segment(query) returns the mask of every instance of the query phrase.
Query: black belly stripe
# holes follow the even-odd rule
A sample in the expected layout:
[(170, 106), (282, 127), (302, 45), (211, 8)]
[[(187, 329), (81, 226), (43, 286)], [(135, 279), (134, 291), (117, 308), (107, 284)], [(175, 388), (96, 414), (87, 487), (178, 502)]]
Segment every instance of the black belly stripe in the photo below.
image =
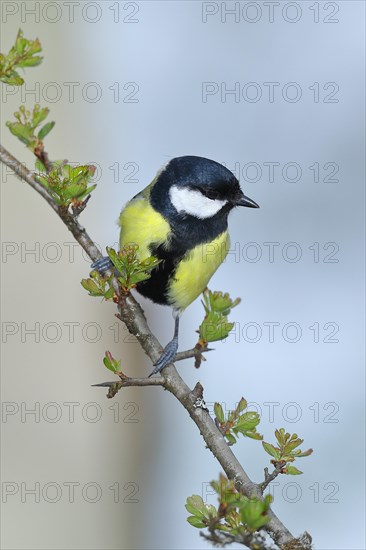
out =
[(157, 247), (153, 245), (150, 246), (151, 254), (161, 260), (160, 264), (151, 272), (151, 277), (144, 281), (138, 283), (136, 287), (139, 293), (157, 303), (164, 305), (170, 305), (167, 295), (169, 287), (169, 280), (173, 277), (179, 262), (184, 256), (188, 250), (179, 249), (176, 247), (168, 251), (161, 245)]
[(136, 287), (139, 293), (156, 303), (164, 305), (171, 305), (168, 297), (168, 293), (170, 281), (174, 276), (178, 264), (184, 256), (199, 244), (211, 242), (227, 229), (227, 214), (223, 216), (222, 213), (209, 219), (201, 220), (190, 216), (183, 220), (179, 218), (179, 224), (170, 223), (173, 231), (168, 243), (158, 246), (150, 245), (151, 254), (162, 260), (160, 264), (151, 272), (151, 277), (145, 281), (138, 283)]

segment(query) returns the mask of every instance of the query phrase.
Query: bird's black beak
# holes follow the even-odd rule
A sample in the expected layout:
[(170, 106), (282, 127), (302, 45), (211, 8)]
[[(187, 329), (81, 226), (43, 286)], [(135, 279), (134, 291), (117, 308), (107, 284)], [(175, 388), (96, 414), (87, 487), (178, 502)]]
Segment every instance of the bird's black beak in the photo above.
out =
[(259, 208), (259, 205), (253, 200), (246, 196), (241, 192), (235, 199), (234, 204), (237, 206), (243, 206), (253, 208)]

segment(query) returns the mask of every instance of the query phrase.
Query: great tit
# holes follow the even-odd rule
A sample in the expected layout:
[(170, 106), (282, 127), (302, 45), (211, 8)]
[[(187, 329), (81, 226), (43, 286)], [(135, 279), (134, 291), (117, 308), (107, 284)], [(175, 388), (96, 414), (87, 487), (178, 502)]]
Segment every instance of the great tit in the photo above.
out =
[[(174, 337), (164, 349), (150, 376), (159, 372), (174, 360), (178, 347), (179, 316), (205, 289), (210, 279), (227, 255), (230, 243), (228, 232), (228, 215), (235, 206), (258, 208), (258, 204), (243, 194), (238, 181), (232, 172), (218, 162), (197, 156), (183, 156), (171, 159), (157, 174), (152, 183), (131, 199), (122, 210), (119, 220), (120, 226), (120, 248), (132, 242), (138, 245), (137, 251), (140, 261), (153, 255), (162, 261), (151, 271), (151, 277), (137, 284), (136, 288), (139, 293), (156, 303), (171, 306), (175, 322)], [(102, 259), (91, 266), (102, 272), (111, 267), (108, 260)]]

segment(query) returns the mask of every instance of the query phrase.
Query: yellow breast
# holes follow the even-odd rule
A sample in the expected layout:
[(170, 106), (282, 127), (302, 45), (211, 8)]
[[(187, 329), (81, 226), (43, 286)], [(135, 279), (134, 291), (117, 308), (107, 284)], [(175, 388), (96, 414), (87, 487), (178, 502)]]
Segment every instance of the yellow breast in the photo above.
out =
[(175, 308), (183, 310), (187, 307), (203, 292), (212, 276), (224, 260), (228, 252), (230, 244), (229, 236), (227, 230), (211, 242), (198, 245), (188, 253), (179, 264), (174, 277), (171, 282), (168, 294), (171, 303)]
[(156, 211), (152, 208), (147, 200), (142, 197), (129, 202), (121, 213), (119, 221), (121, 227), (120, 240), (120, 247), (133, 242), (139, 246), (138, 255), (142, 261), (151, 255), (148, 246), (153, 243), (157, 245), (161, 244), (166, 241), (170, 231), (169, 223)]

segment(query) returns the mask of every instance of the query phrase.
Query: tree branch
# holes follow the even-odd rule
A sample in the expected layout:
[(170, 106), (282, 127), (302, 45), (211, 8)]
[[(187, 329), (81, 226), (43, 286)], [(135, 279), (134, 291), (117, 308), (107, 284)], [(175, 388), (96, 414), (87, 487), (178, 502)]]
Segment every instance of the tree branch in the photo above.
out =
[[(159, 385), (171, 392), (183, 406), (197, 426), (207, 446), (223, 468), (228, 478), (234, 480), (237, 490), (250, 498), (255, 497), (262, 500), (262, 486), (252, 482), (229, 446), (205, 407), (202, 394), (202, 386), (191, 390), (177, 372), (173, 364), (163, 369), (161, 377), (146, 379), (128, 379), (113, 384), (125, 386), (136, 386)], [(79, 244), (93, 261), (100, 258), (101, 253), (86, 231), (79, 223), (76, 214), (56, 205), (52, 198), (47, 191), (30, 171), (4, 148), (0, 144), (0, 161), (10, 167), (19, 178), (27, 183), (38, 193), (42, 196), (65, 224)], [(150, 329), (141, 307), (132, 295), (120, 293), (117, 280), (115, 278), (113, 285), (118, 296), (118, 316), (124, 322), (130, 333), (134, 335), (149, 358), (154, 364), (162, 352), (162, 346)], [(296, 539), (277, 517), (271, 509), (268, 513), (270, 520), (265, 528), (277, 545), (284, 550), (295, 548), (299, 550), (306, 546), (293, 545), (301, 543), (301, 539)], [(190, 352), (183, 352), (184, 358), (190, 356)], [(178, 359), (183, 358), (182, 354), (178, 355)], [(108, 386), (114, 383), (102, 383)]]

